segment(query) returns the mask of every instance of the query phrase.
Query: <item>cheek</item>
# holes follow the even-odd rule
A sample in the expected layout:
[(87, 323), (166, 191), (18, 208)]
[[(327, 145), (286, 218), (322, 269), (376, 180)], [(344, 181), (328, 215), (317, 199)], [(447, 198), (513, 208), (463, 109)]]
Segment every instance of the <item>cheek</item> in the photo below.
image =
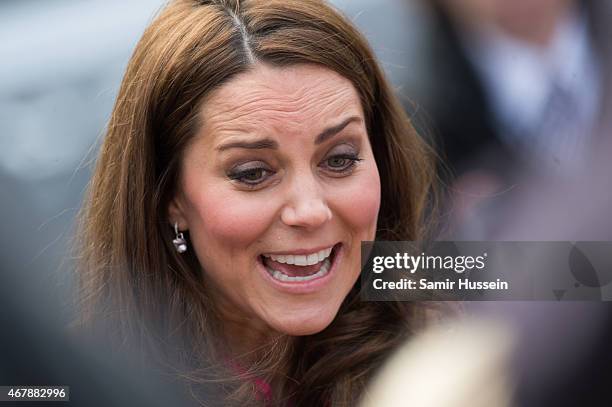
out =
[[(262, 200), (244, 197), (239, 193), (231, 191), (219, 192), (215, 194), (192, 198), (191, 224), (193, 224), (191, 235), (203, 232), (202, 240), (214, 241), (227, 247), (240, 248), (248, 245), (256, 241), (263, 236), (270, 225), (274, 214), (273, 209)], [(214, 195), (214, 199), (209, 198)]]
[(377, 219), (380, 206), (380, 181), (378, 172), (375, 166), (368, 171), (364, 172), (356, 183), (352, 183), (338, 191), (339, 193), (334, 200), (335, 211), (351, 229), (353, 233), (358, 235), (363, 240), (373, 240), (375, 235)]

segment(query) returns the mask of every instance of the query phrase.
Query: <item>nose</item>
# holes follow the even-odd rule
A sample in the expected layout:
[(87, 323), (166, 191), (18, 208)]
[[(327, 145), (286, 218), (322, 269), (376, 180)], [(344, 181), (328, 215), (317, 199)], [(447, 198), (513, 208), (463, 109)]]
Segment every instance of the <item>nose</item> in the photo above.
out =
[(281, 218), (282, 222), (289, 226), (306, 228), (307, 229), (314, 229), (322, 225), (326, 222), (332, 219), (332, 213), (320, 188), (312, 177), (301, 177), (295, 181), (287, 202), (284, 206), (281, 213)]

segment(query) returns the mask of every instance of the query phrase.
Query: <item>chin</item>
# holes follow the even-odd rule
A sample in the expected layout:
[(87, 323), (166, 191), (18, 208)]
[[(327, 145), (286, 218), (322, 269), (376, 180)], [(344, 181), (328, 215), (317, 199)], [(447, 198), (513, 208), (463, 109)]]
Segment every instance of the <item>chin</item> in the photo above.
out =
[(302, 313), (294, 313), (289, 318), (276, 320), (269, 325), (276, 331), (291, 336), (302, 336), (313, 335), (322, 331), (329, 326), (337, 314), (338, 308), (331, 310), (316, 310), (316, 312), (305, 315), (299, 315)]

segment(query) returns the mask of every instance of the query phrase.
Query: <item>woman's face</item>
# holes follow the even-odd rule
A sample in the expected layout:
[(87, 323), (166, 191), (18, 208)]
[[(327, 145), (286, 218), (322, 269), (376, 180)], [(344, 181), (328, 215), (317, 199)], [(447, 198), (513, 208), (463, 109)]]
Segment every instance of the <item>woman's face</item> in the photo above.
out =
[(312, 65), (298, 65), (280, 68), (258, 63), (252, 70), (237, 76), (208, 96), (201, 110), (201, 128), (183, 155), (179, 192), (170, 206), (170, 219), (190, 232), (190, 250), (194, 250), (204, 271), (205, 283), (226, 322), (261, 332), (303, 335), (319, 332), (329, 325), (360, 273), (360, 241), (374, 240), (380, 201), (380, 179), (366, 130), (362, 108), (358, 95), (350, 81), (330, 70)]

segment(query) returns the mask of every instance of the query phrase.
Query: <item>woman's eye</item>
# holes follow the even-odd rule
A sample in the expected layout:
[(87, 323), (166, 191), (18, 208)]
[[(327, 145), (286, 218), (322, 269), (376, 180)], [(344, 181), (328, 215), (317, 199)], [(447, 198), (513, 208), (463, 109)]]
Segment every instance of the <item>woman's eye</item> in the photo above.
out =
[(327, 158), (324, 162), (326, 169), (339, 173), (346, 172), (350, 171), (358, 161), (362, 161), (356, 155), (346, 154), (339, 154)]
[(264, 181), (274, 173), (270, 170), (262, 167), (254, 167), (256, 168), (238, 169), (233, 171), (228, 174), (229, 178), (237, 181), (248, 186), (256, 186)]

